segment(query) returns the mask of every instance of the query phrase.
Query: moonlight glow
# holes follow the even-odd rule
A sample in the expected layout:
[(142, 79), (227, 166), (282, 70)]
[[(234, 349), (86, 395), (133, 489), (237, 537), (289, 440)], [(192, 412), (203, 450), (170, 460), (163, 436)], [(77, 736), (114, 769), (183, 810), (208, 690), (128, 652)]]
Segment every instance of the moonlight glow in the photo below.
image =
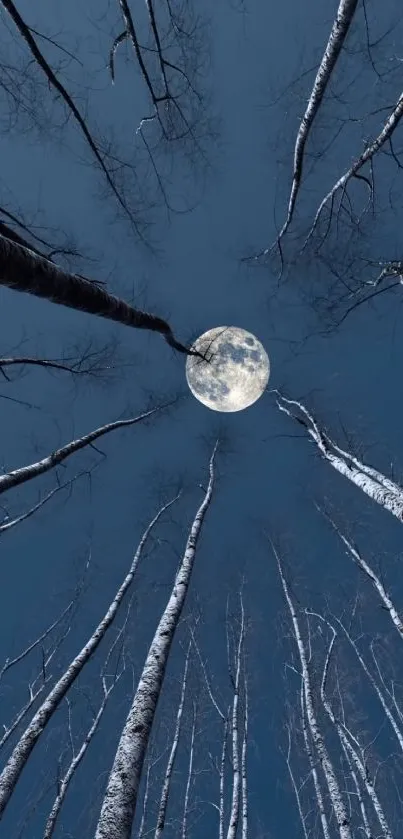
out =
[(196, 356), (188, 356), (186, 364), (186, 376), (189, 387), (195, 397), (206, 406), (216, 411), (229, 412), (239, 411), (253, 404), (261, 396), (268, 382), (270, 371), (269, 359), (262, 345), (252, 334), (241, 328), (222, 326), (210, 330), (199, 337), (191, 347), (206, 356), (206, 361)]

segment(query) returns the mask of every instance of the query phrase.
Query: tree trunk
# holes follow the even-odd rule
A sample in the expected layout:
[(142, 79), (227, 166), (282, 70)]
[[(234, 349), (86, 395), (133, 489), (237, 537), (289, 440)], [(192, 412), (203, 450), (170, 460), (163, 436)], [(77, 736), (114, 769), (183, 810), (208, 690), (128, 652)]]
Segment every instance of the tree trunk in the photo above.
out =
[(122, 300), (110, 294), (94, 282), (87, 281), (77, 275), (66, 272), (52, 262), (14, 241), (0, 235), (0, 284), (16, 290), (42, 297), (54, 303), (102, 317), (139, 329), (145, 329), (161, 333), (170, 346), (185, 354), (199, 354), (192, 351), (176, 340), (168, 323), (161, 318), (134, 308)]
[(130, 839), (131, 835), (144, 759), (163, 682), (171, 646), (182, 611), (189, 586), (195, 558), (197, 544), (204, 518), (211, 500), (214, 480), (214, 459), (218, 443), (217, 441), (210, 460), (210, 477), (204, 499), (197, 512), (190, 531), (182, 560), (176, 575), (172, 591), (151, 643), (133, 701), (122, 732), (108, 781), (96, 832), (96, 839)]

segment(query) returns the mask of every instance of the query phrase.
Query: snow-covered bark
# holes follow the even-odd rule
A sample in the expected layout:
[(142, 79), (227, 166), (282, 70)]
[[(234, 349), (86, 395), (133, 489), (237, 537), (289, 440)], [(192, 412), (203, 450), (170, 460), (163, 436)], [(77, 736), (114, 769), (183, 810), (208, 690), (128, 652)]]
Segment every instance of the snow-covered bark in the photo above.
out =
[(317, 717), (311, 679), (305, 647), (299, 625), (297, 614), (284, 574), (278, 552), (271, 542), (273, 552), (275, 556), (280, 577), (286, 601), (289, 609), (300, 660), (303, 685), (303, 695), (309, 731), (315, 750), (323, 770), (340, 839), (352, 839), (350, 821), (337, 778)]
[(203, 522), (212, 497), (214, 478), (214, 460), (218, 443), (214, 447), (209, 466), (210, 477), (204, 499), (197, 512), (190, 531), (183, 557), (176, 575), (172, 591), (157, 628), (148, 652), (141, 676), (119, 742), (107, 785), (96, 832), (96, 839), (130, 839), (144, 759), (163, 682), (170, 650), (183, 607), (190, 582), (196, 553), (196, 549)]
[(0, 776), (0, 818), (3, 813), (33, 749), (47, 724), (72, 685), (101, 642), (114, 619), (124, 596), (132, 582), (140, 560), (143, 549), (151, 530), (165, 510), (177, 500), (177, 496), (161, 508), (146, 529), (141, 539), (133, 559), (130, 569), (101, 621), (82, 649), (65, 670), (35, 714), (14, 748)]
[(187, 678), (191, 645), (189, 644), (186, 657), (180, 699), (178, 707), (175, 730), (174, 733), (162, 788), (155, 832), (154, 839), (160, 839), (164, 829), (167, 808), (172, 777), (179, 741), (185, 698), (187, 683)]
[(57, 466), (74, 453), (90, 445), (97, 439), (112, 431), (131, 426), (148, 418), (154, 414), (167, 407), (173, 403), (168, 403), (151, 409), (136, 417), (124, 420), (120, 420), (108, 423), (81, 437), (69, 442), (64, 446), (55, 450), (45, 457), (38, 461), (28, 465), (19, 468), (0, 476), (0, 494), (36, 477), (43, 474)]
[(372, 467), (367, 466), (358, 459), (335, 444), (326, 433), (320, 430), (315, 420), (301, 402), (288, 399), (277, 392), (277, 404), (280, 410), (303, 425), (308, 435), (318, 448), (322, 456), (341, 474), (348, 479), (375, 501), (397, 517), (399, 521), (403, 521), (403, 488)]
[(168, 323), (161, 318), (134, 308), (122, 300), (110, 294), (95, 282), (88, 281), (77, 275), (69, 273), (35, 252), (5, 237), (0, 234), (0, 284), (10, 288), (44, 298), (54, 303), (116, 321), (127, 326), (159, 332), (171, 347), (185, 354), (196, 354), (176, 340)]

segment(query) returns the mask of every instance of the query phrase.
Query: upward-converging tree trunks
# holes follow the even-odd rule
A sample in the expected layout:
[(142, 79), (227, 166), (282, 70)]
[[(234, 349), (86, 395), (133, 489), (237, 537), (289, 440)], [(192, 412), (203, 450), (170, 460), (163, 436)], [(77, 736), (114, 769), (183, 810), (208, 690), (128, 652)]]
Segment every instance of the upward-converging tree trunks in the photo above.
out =
[(214, 478), (214, 462), (218, 441), (214, 447), (209, 466), (210, 477), (203, 501), (197, 512), (190, 531), (181, 563), (177, 572), (172, 591), (153, 638), (125, 725), (122, 732), (107, 786), (96, 833), (96, 839), (130, 839), (135, 812), (142, 769), (156, 709), (163, 683), (170, 650), (186, 598), (195, 559), (197, 545), (204, 519), (212, 498)]
[(322, 767), (328, 789), (330, 799), (339, 834), (340, 839), (353, 839), (350, 827), (350, 821), (336, 774), (321, 728), (315, 704), (312, 682), (308, 661), (308, 655), (299, 625), (298, 615), (291, 594), (290, 589), (286, 581), (279, 554), (272, 542), (272, 549), (276, 559), (279, 574), (284, 594), (292, 621), (294, 635), (298, 650), (300, 662), (304, 702), (310, 737), (318, 759)]
[(177, 500), (177, 495), (173, 500), (162, 506), (144, 532), (134, 556), (129, 570), (104, 616), (84, 646), (71, 662), (54, 686), (36, 712), (15, 746), (0, 776), (0, 818), (1, 818), (31, 753), (49, 721), (86, 664), (95, 652), (115, 618), (124, 596), (132, 584), (144, 548), (151, 531), (165, 510)]

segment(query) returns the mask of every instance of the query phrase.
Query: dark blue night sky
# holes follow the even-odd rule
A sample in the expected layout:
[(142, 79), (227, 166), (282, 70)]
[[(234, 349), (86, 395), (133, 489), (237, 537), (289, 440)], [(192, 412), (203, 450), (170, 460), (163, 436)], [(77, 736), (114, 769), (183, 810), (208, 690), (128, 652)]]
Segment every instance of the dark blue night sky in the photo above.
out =
[[(152, 404), (176, 403), (147, 422), (111, 434), (72, 458), (58, 474), (61, 482), (87, 470), (70, 492), (62, 491), (33, 516), (1, 536), (0, 665), (35, 640), (68, 604), (80, 579), (83, 587), (69, 630), (48, 668), (52, 679), (59, 676), (96, 626), (126, 573), (142, 533), (163, 502), (183, 491), (149, 544), (134, 585), (126, 632), (127, 668), (108, 703), (100, 728), (73, 780), (54, 835), (63, 839), (94, 836), (105, 784), (143, 662), (168, 595), (208, 476), (208, 463), (216, 438), (220, 438), (213, 498), (203, 527), (187, 602), (172, 650), (148, 756), (155, 764), (144, 835), (153, 837), (161, 784), (176, 713), (189, 633), (192, 624), (220, 706), (226, 708), (232, 696), (227, 664), (226, 613), (237, 631), (241, 588), (248, 621), (246, 667), (249, 685), (249, 839), (304, 838), (287, 764), (287, 723), (295, 721), (292, 761), (298, 785), (310, 775), (300, 727), (300, 663), (268, 533), (278, 544), (306, 638), (311, 641), (313, 680), (318, 691), (327, 644), (319, 620), (307, 622), (305, 608), (345, 620), (377, 676), (370, 644), (384, 667), (385, 685), (395, 685), (397, 705), (403, 702), (402, 645), (371, 584), (356, 567), (316, 504), (326, 509), (378, 571), (398, 610), (403, 608), (402, 535), (400, 523), (325, 463), (302, 429), (278, 411), (272, 388), (303, 401), (339, 444), (403, 485), (401, 357), (403, 348), (400, 288), (357, 308), (330, 332), (317, 298), (330, 293), (334, 266), (363, 272), (364, 261), (401, 259), (401, 173), (389, 147), (375, 159), (375, 200), (348, 244), (343, 212), (317, 258), (310, 252), (297, 256), (321, 199), (383, 124), (401, 91), (401, 27), (397, 2), (358, 4), (355, 19), (308, 143), (304, 174), (295, 219), (284, 244), (286, 272), (279, 285), (277, 257), (254, 266), (243, 258), (272, 244), (286, 214), (296, 134), (338, 4), (228, 0), (193, 4), (202, 21), (203, 79), (210, 120), (199, 157), (178, 146), (157, 157), (173, 212), (168, 213), (136, 128), (151, 108), (128, 43), (116, 51), (114, 87), (108, 71), (109, 49), (122, 27), (118, 1), (57, 4), (18, 0), (18, 9), (29, 25), (66, 47), (78, 61), (42, 39), (41, 47), (99, 137), (112, 138), (116, 152), (138, 168), (123, 183), (143, 222), (141, 241), (117, 210), (73, 121), (52, 97), (38, 69), (29, 70), (37, 100), (25, 78), (20, 82), (36, 117), (22, 109), (10, 119), (5, 70), (0, 76), (0, 204), (53, 242), (67, 236), (86, 258), (60, 264), (106, 284), (110, 292), (167, 320), (179, 340), (189, 344), (207, 330), (229, 323), (254, 333), (270, 357), (271, 376), (264, 396), (244, 412), (214, 413), (193, 398), (186, 385), (185, 356), (174, 352), (159, 334), (129, 328), (0, 287), (0, 356), (31, 355), (49, 358), (108, 345), (114, 369), (98, 380), (32, 368), (0, 381), (1, 469), (6, 472), (39, 459), (59, 446), (110, 421), (139, 414)], [(221, 722), (208, 698), (197, 654), (193, 652), (183, 728), (164, 837), (179, 837), (191, 735), (193, 702), (198, 699), (197, 736), (187, 839), (218, 837), (218, 776), (214, 761), (221, 752)], [(402, 754), (376, 697), (349, 646), (340, 636), (340, 684), (345, 692), (345, 712), (364, 745), (394, 839), (403, 839)], [(68, 704), (63, 702), (34, 751), (0, 826), (0, 837), (40, 839), (56, 792), (58, 767), (69, 763)], [(130, 604), (128, 596), (117, 624), (71, 691), (70, 709), (76, 748), (91, 723), (93, 706), (101, 700), (100, 669)], [(40, 647), (0, 680), (1, 724), (7, 726), (28, 699), (28, 687), (43, 667)], [(56, 485), (52, 472), (2, 496), (0, 515), (18, 516)], [(25, 66), (30, 58), (6, 11), (0, 6), (2, 65)], [(351, 779), (328, 722), (326, 734), (354, 820), (353, 839), (363, 836)], [(309, 839), (322, 836), (310, 777), (301, 791)], [(366, 205), (365, 184), (358, 182), (350, 189), (357, 217)], [(145, 4), (138, 3), (140, 33), (145, 28)], [(2, 766), (16, 741), (11, 738), (2, 751)], [(394, 134), (393, 153), (400, 154), (400, 127)], [(132, 836), (139, 836), (141, 800)], [(330, 818), (331, 839), (340, 835)]]

